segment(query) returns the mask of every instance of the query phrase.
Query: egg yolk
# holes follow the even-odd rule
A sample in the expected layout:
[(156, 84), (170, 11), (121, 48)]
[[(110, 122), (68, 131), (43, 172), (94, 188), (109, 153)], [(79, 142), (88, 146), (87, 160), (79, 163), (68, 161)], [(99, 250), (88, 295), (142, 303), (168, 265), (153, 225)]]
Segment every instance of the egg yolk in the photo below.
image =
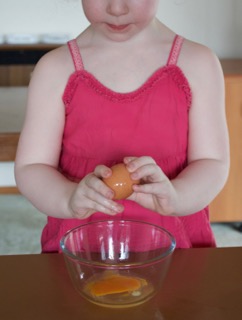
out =
[(110, 275), (98, 280), (89, 283), (88, 288), (90, 293), (95, 296), (101, 296), (120, 293), (129, 292), (135, 291), (139, 289), (143, 286), (147, 284), (146, 280), (134, 277), (123, 276), (118, 274), (114, 274), (116, 275)]

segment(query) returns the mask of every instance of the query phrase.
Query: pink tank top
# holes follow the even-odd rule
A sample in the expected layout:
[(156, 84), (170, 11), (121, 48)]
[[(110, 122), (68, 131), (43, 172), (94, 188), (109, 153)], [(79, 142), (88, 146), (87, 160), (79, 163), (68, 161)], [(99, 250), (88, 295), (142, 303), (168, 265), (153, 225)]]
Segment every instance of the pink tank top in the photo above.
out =
[[(121, 93), (115, 92), (103, 85), (90, 73), (85, 68), (75, 39), (68, 43), (75, 68), (74, 72), (70, 76), (63, 95), (63, 99), (66, 109), (66, 118), (59, 167), (60, 172), (69, 179), (78, 182), (87, 174), (93, 171), (98, 164), (103, 164), (111, 166), (122, 161), (125, 156), (151, 156), (170, 179), (174, 178), (187, 166), (188, 125), (191, 102), (191, 90), (188, 82), (182, 71), (177, 65), (178, 60), (183, 41), (182, 37), (176, 35), (166, 65), (162, 66), (151, 75), (138, 89), (128, 93)], [(142, 207), (136, 203), (128, 200), (121, 200), (125, 207), (125, 211), (121, 214), (116, 215), (114, 219), (133, 219), (145, 221), (159, 225), (167, 229), (175, 236), (178, 248), (203, 247), (210, 247), (215, 246), (215, 240), (210, 226), (208, 208), (205, 208), (199, 212), (183, 217), (166, 217)], [(42, 233), (42, 252), (59, 252), (59, 241), (66, 231), (88, 221), (104, 219), (110, 219), (110, 216), (97, 212), (87, 219), (82, 220), (74, 219), (59, 219), (48, 217), (48, 221)]]

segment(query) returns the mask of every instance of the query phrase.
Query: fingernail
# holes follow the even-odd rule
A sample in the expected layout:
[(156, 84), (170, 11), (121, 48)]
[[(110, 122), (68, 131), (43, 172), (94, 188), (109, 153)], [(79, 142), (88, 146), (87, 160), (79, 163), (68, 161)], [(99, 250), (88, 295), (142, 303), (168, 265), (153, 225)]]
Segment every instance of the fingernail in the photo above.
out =
[(112, 199), (114, 195), (114, 192), (110, 190), (110, 191), (107, 192), (106, 196), (108, 199)]
[(131, 179), (136, 180), (139, 178), (137, 173), (133, 173), (130, 175)]
[(123, 211), (123, 208), (121, 206), (117, 206), (113, 205), (112, 208), (112, 210), (116, 212), (117, 213), (118, 212), (119, 213)]
[(104, 173), (104, 177), (106, 178), (110, 176), (111, 176), (112, 172), (110, 169), (106, 170)]

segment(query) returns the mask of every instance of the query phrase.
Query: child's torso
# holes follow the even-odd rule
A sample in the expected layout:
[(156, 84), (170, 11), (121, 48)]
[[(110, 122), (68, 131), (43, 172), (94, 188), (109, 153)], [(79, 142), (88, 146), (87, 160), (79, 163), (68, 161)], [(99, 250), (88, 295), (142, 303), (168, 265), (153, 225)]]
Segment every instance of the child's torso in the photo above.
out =
[(94, 169), (96, 165), (101, 163), (109, 166), (121, 161), (126, 156), (142, 156), (147, 155), (153, 157), (170, 178), (176, 176), (186, 164), (188, 129), (188, 114), (191, 101), (190, 87), (182, 72), (173, 61), (155, 71), (138, 89), (127, 93), (118, 93), (106, 87), (82, 66), (79, 59), (80, 64), (75, 73), (71, 75), (66, 88), (63, 99), (66, 106), (66, 123), (63, 138), (63, 146), (60, 163), (61, 170), (69, 177), (76, 179), (80, 179)]
[[(189, 117), (189, 110), (191, 103), (191, 92), (189, 84), (181, 69), (176, 65), (182, 43), (182, 38), (176, 36), (167, 64), (159, 68), (136, 90), (126, 93), (118, 93), (105, 86), (84, 68), (81, 56), (75, 40), (69, 43), (76, 70), (69, 78), (63, 97), (66, 108), (66, 119), (63, 137), (63, 143), (59, 166), (62, 173), (70, 179), (78, 182), (87, 174), (93, 171), (98, 164), (104, 164), (108, 166), (121, 162), (125, 156), (151, 156), (170, 179), (174, 178), (187, 166), (187, 156)], [(136, 218), (163, 226), (175, 235), (178, 247), (189, 247), (198, 244), (214, 245), (214, 240), (209, 226), (208, 215), (206, 209), (195, 215), (181, 218), (165, 217), (144, 208), (130, 201), (124, 200), (125, 212), (115, 218)], [(91, 218), (83, 220), (65, 220), (49, 218), (49, 223), (44, 230), (42, 238), (43, 250), (48, 251), (53, 251), (64, 232), (73, 227), (90, 220), (110, 218), (102, 213), (95, 213)], [(196, 231), (198, 227), (204, 229), (197, 235)]]

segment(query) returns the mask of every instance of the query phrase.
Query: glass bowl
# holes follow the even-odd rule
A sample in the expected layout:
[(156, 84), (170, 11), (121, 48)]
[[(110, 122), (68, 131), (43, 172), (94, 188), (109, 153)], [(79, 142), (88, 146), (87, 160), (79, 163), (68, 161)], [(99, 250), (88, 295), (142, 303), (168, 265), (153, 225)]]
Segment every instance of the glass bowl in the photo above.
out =
[(60, 242), (61, 251), (63, 252), (69, 274), (74, 286), (81, 295), (88, 300), (98, 305), (109, 307), (127, 307), (139, 305), (150, 299), (160, 288), (167, 272), (171, 257), (176, 245), (174, 237), (167, 230), (152, 224), (131, 220), (108, 220), (87, 223), (79, 226), (67, 232), (62, 238)]

